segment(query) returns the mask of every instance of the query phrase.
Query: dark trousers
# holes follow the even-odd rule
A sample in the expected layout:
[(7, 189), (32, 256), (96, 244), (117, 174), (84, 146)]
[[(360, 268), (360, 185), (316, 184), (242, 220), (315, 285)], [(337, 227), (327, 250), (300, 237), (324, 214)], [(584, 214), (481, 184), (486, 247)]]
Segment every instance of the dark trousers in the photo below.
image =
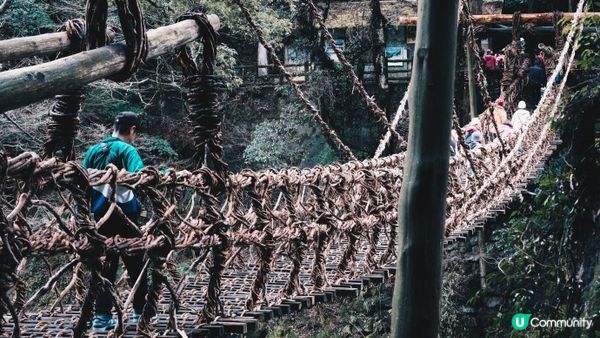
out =
[[(103, 276), (113, 283), (115, 282), (119, 263), (119, 257), (121, 257), (129, 276), (128, 280), (130, 287), (133, 287), (141, 272), (144, 264), (144, 254), (130, 255), (121, 255), (114, 253), (108, 253), (106, 258), (102, 273)], [(130, 238), (136, 237), (120, 217), (114, 213), (100, 229), (99, 233), (108, 237), (112, 237), (118, 234), (123, 237)], [(148, 279), (143, 275), (140, 285), (134, 295), (133, 302), (133, 310), (140, 315), (146, 302), (146, 296), (148, 288)], [(95, 306), (96, 314), (111, 314), (113, 306), (112, 296), (108, 290), (103, 290), (98, 295)], [(138, 217), (133, 216), (129, 218), (136, 223)], [(97, 222), (103, 215), (99, 215), (95, 217)]]
[(527, 87), (527, 105), (530, 107), (537, 107), (537, 105), (541, 97), (542, 92), (541, 91), (541, 85), (532, 83), (529, 83)]

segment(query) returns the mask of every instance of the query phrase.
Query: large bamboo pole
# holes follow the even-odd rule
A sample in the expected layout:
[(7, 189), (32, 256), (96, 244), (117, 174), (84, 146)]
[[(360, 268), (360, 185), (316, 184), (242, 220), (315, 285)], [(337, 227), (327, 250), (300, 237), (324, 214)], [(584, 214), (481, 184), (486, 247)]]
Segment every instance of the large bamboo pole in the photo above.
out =
[[(16, 108), (78, 88), (97, 80), (116, 74), (124, 68), (126, 60), (125, 46), (123, 42), (80, 53), (53, 61), (28, 67), (11, 70), (0, 73), (0, 112)], [(151, 30), (147, 32), (149, 44), (147, 59), (149, 59), (165, 54), (198, 38), (200, 33), (199, 28), (194, 20), (185, 20), (175, 24)], [(209, 15), (209, 19), (214, 28), (218, 30), (220, 26), (219, 18), (215, 15)]]
[(392, 312), (392, 338), (438, 338), (441, 283), (441, 264), (444, 233), (445, 204), (449, 161), (449, 143), (451, 126), (453, 91), (455, 70), (458, 11), (458, 0), (420, 0), (418, 4), (419, 22), (417, 29), (415, 52), (409, 98), (410, 121), (408, 146), (404, 169), (404, 176), (399, 200), (398, 253)]

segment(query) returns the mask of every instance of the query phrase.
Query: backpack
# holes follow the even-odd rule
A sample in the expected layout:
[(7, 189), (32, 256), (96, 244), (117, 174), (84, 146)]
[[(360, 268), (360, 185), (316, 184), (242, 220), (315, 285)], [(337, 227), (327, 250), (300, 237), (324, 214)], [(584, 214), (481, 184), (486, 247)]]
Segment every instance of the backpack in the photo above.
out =
[[(118, 205), (128, 218), (135, 220), (139, 215), (142, 209), (142, 205), (138, 198), (134, 195), (133, 191), (123, 186), (117, 185), (116, 189), (115, 198)], [(91, 211), (97, 219), (102, 217), (108, 210), (110, 206), (110, 197), (112, 193), (112, 189), (109, 183), (97, 186), (91, 187), (90, 191)], [(101, 167), (105, 167), (112, 163), (119, 169), (124, 169), (123, 159), (119, 160), (116, 155), (112, 150), (111, 146), (114, 142), (103, 142), (99, 144), (101, 151), (95, 155), (100, 157), (95, 160), (103, 159)]]

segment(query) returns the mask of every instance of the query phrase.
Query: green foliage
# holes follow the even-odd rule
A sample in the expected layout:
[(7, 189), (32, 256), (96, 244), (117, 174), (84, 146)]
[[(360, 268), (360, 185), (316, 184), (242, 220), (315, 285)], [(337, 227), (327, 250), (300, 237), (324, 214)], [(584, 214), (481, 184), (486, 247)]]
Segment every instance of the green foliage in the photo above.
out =
[(39, 1), (31, 0), (19, 0), (17, 1), (13, 1), (5, 13), (0, 16), (0, 27), (8, 30), (8, 35), (15, 36), (26, 36), (35, 35), (46, 32), (51, 31), (55, 29), (55, 24), (50, 17), (48, 13), (48, 4)]
[(600, 65), (600, 16), (594, 16), (585, 18), (585, 27), (595, 28), (593, 32), (582, 34), (579, 40), (581, 53), (577, 66), (583, 70), (588, 70), (597, 69)]
[(110, 125), (119, 112), (130, 111), (140, 114), (144, 112), (143, 107), (137, 103), (132, 94), (123, 90), (107, 88), (107, 83), (98, 83), (97, 85), (89, 86), (86, 90), (86, 100), (85, 98), (82, 114), (82, 118)]
[(325, 165), (323, 164), (328, 164), (334, 162), (338, 162), (341, 160), (338, 153), (328, 145), (327, 145), (323, 147), (322, 147), (316, 155), (313, 160), (316, 164)]
[(296, 166), (301, 165), (309, 150), (316, 144), (323, 144), (323, 139), (320, 133), (309, 118), (294, 104), (290, 104), (278, 119), (269, 119), (259, 124), (256, 128), (252, 136), (252, 140), (244, 152), (244, 159), (249, 164), (261, 168), (272, 167), (279, 168), (291, 165)]
[[(509, 325), (512, 315), (518, 312), (534, 313), (538, 317), (557, 318), (556, 307), (564, 301), (565, 293), (575, 292), (576, 286), (570, 276), (572, 266), (569, 257), (563, 252), (567, 238), (575, 222), (575, 209), (569, 198), (569, 189), (564, 180), (572, 175), (571, 168), (565, 165), (563, 161), (554, 161), (538, 180), (534, 191), (519, 208), (513, 211), (504, 226), (493, 233), (493, 245), (491, 249), (499, 259), (496, 264), (499, 270), (488, 274), (486, 280), (489, 289), (501, 291), (505, 302), (493, 323), (487, 332), (489, 337), (506, 336), (513, 333)], [(533, 338), (538, 333), (529, 332)]]
[[(293, 26), (292, 17), (295, 10), (295, 1), (275, 0), (276, 1), (258, 0), (252, 0), (250, 1), (243, 1), (244, 5), (249, 9), (258, 26), (262, 28), (267, 41), (279, 47), (284, 38), (290, 34)], [(248, 42), (257, 42), (256, 34), (249, 26), (236, 5), (228, 1), (209, 0), (205, 2), (209, 11), (227, 19), (221, 21), (223, 31), (227, 34)]]
[(237, 66), (237, 54), (238, 54), (236, 50), (225, 45), (219, 45), (217, 52), (216, 68), (215, 73), (220, 76), (222, 76), (227, 88), (230, 90), (239, 87), (242, 83), (242, 79), (240, 78), (235, 70), (235, 66)]
[(138, 148), (145, 163), (152, 165), (161, 165), (168, 166), (169, 162), (178, 158), (178, 154), (167, 140), (156, 136), (143, 135), (136, 143), (136, 147)]

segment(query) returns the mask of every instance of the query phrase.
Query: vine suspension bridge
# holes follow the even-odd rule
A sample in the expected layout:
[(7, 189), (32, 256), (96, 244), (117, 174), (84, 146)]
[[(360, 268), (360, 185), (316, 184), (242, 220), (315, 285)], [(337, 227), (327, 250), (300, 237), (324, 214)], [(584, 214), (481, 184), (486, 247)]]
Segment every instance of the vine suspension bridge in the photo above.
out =
[[(218, 96), (219, 79), (213, 74), (218, 18), (200, 13), (184, 16), (179, 23), (146, 32), (142, 12), (137, 1), (118, 1), (126, 43), (111, 43), (100, 1), (88, 1), (86, 20), (68, 21), (62, 33), (0, 41), (0, 57), (5, 59), (60, 52), (62, 57), (47, 63), (0, 72), (0, 110), (4, 111), (57, 95), (42, 156), (30, 151), (13, 157), (0, 155), (0, 172), (3, 188), (0, 222), (0, 312), (3, 316), (3, 336), (25, 337), (92, 337), (100, 334), (87, 329), (93, 313), (93, 301), (100, 290), (109, 289), (115, 302), (119, 323), (107, 336), (185, 337), (218, 336), (227, 333), (244, 333), (257, 327), (257, 322), (339, 297), (358, 294), (366, 284), (381, 282), (395, 272), (397, 205), (403, 174), (404, 152), (381, 157), (392, 137), (402, 149), (406, 144), (396, 130), (401, 117), (407, 113), (408, 90), (391, 121), (367, 93), (332, 37), (312, 0), (307, 1), (323, 34), (330, 43), (360, 95), (386, 130), (374, 158), (360, 161), (325, 122), (316, 107), (287, 71), (240, 0), (234, 0), (302, 104), (320, 126), (329, 142), (349, 158), (347, 163), (298, 169), (229, 172), (222, 158)], [(174, 51), (186, 77), (186, 100), (199, 159), (209, 158), (208, 163), (192, 170), (161, 171), (150, 166), (135, 174), (110, 166), (103, 170), (84, 169), (74, 160), (72, 142), (75, 135), (83, 85), (104, 78), (123, 80), (133, 73), (143, 60)], [(583, 26), (583, 0), (579, 1), (562, 46), (539, 103), (526, 126), (504, 138), (499, 137), (472, 151), (460, 140), (457, 155), (450, 159), (446, 216), (446, 245), (466, 238), (507, 207), (543, 168), (545, 161), (560, 142), (550, 124), (558, 118), (561, 97), (578, 48), (577, 37)], [(144, 198), (148, 214), (142, 227), (125, 223), (139, 234), (136, 238), (106, 237), (97, 232), (111, 213), (122, 213), (113, 194), (108, 215), (95, 223), (90, 214), (89, 188), (104, 184), (128, 187)], [(110, 251), (128, 255), (145, 252), (145, 266), (150, 282), (146, 306), (136, 327), (126, 326), (133, 292), (139, 285), (139, 279), (131, 289), (123, 277), (114, 285), (102, 277), (103, 256)], [(46, 285), (26, 299), (27, 281), (22, 278), (33, 256), (46, 260), (58, 256), (65, 258), (66, 265), (50, 271)], [(492, 114), (494, 106), (480, 65), (476, 65), (477, 79), (486, 107), (481, 117), (485, 135), (499, 131)], [(475, 48), (473, 19), (465, 5), (460, 8), (465, 40)], [(523, 87), (523, 78), (514, 74), (505, 89), (506, 98), (513, 103)], [(184, 45), (197, 39), (204, 44), (203, 63), (195, 64)], [(196, 255), (183, 272), (175, 262), (176, 252), (192, 249)], [(48, 309), (31, 312), (41, 296), (56, 293)], [(517, 58), (508, 61), (514, 71), (520, 67)], [(56, 282), (67, 279), (66, 288), (59, 290)]]

